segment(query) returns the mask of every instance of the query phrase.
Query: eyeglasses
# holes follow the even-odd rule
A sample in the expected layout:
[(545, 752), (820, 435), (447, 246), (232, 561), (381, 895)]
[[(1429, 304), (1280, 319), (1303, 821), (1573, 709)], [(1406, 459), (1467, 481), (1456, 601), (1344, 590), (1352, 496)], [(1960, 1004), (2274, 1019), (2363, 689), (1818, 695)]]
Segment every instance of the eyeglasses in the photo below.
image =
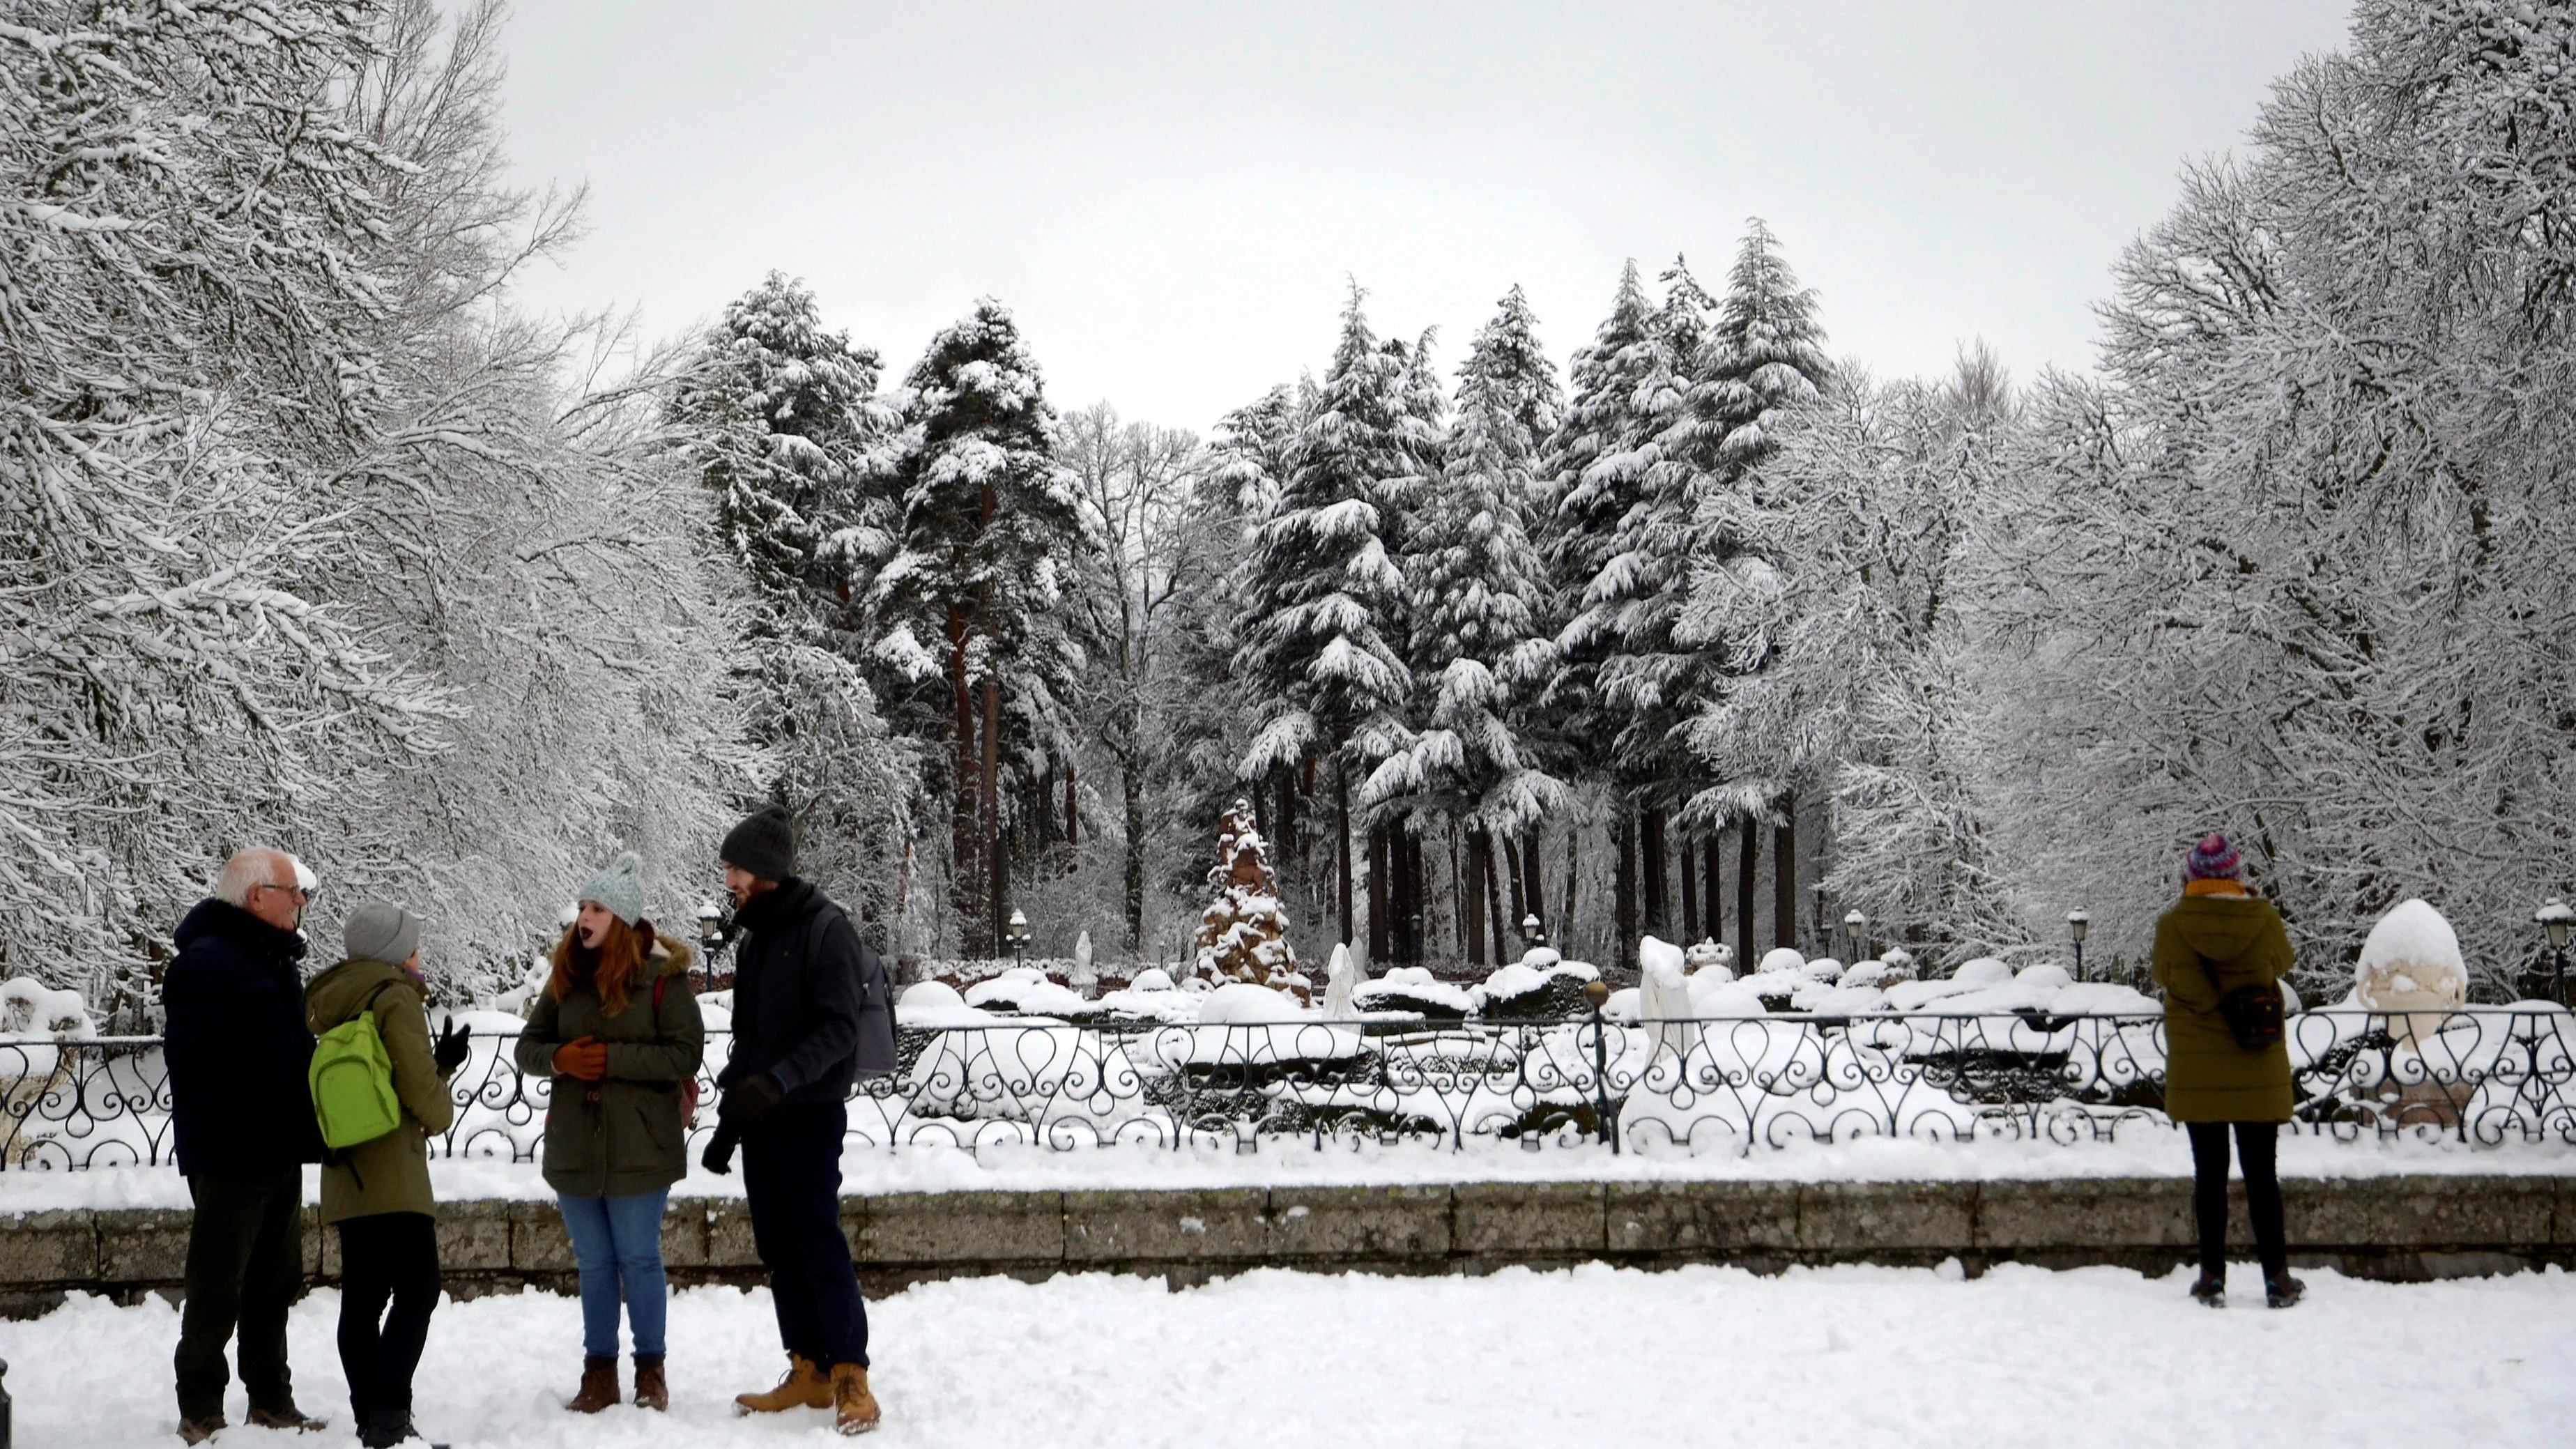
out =
[(283, 885), (272, 883), (261, 883), (253, 889), (279, 891), (293, 895), (299, 900), (309, 902), (318, 892), (318, 888), (309, 891), (299, 886)]

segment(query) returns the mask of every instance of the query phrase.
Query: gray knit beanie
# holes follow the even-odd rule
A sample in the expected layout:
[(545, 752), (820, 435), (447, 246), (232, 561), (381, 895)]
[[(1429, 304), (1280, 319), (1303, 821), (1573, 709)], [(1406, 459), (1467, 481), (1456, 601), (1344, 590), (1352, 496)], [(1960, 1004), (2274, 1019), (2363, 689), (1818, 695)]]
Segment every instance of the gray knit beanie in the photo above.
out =
[(771, 803), (740, 822), (724, 839), (720, 852), (722, 861), (762, 880), (783, 881), (795, 874), (794, 820), (784, 806)]
[(643, 864), (637, 853), (628, 850), (597, 872), (580, 887), (576, 900), (598, 903), (629, 927), (636, 925), (644, 912)]
[(395, 904), (371, 900), (354, 908), (343, 924), (344, 953), (351, 960), (369, 960), (399, 966), (416, 952), (424, 928), (421, 919)]

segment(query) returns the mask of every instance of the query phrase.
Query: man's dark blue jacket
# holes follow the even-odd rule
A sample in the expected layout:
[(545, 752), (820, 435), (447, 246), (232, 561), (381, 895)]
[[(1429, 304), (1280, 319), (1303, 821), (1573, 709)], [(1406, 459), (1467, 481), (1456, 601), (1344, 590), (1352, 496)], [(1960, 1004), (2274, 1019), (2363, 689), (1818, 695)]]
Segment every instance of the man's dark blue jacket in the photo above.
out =
[(174, 935), (179, 952), (164, 974), (165, 1046), (177, 1163), (182, 1174), (246, 1174), (320, 1159), (322, 1145), (306, 1079), (315, 1039), (307, 1028), (299, 966), (306, 944), (298, 934), (268, 925), (241, 907), (210, 898), (193, 908)]
[(734, 922), (748, 933), (738, 947), (732, 1020), (733, 1046), (718, 1083), (726, 1088), (764, 1072), (776, 1078), (787, 1102), (840, 1102), (856, 1077), (884, 1075), (895, 1068), (890, 982), (880, 959), (859, 938), (844, 912), (811, 884), (793, 876), (739, 908)]

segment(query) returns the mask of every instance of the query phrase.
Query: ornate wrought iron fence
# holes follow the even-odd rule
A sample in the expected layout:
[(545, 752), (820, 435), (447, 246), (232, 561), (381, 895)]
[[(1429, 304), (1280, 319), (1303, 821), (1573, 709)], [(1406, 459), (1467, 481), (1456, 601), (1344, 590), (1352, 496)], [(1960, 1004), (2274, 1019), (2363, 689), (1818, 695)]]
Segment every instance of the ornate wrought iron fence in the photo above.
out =
[[(2162, 1130), (2163, 1030), (2160, 1016), (2054, 1016), (2028, 1012), (1999, 1015), (1765, 1016), (1621, 1025), (1590, 1017), (1510, 1023), (1308, 1022), (1275, 1025), (1065, 1024), (1033, 1019), (900, 1032), (899, 1072), (858, 1086), (847, 1099), (852, 1143), (1067, 1149), (1119, 1143), (1256, 1149), (1263, 1140), (1313, 1143), (1517, 1141), (1522, 1147), (1704, 1152), (1856, 1138), (2004, 1138), (2065, 1143), (2111, 1140), (2124, 1130)], [(2288, 1028), (2299, 1104), (2292, 1130), (2345, 1138), (2431, 1137), (2485, 1146), (2576, 1141), (2576, 1027), (2565, 1012), (2476, 1008), (2449, 1013), (2304, 1012)], [(0, 1171), (169, 1162), (171, 1096), (155, 1038), (0, 1043)], [(452, 1085), (460, 1111), (431, 1149), (441, 1155), (533, 1160), (540, 1146), (550, 1082), (516, 1070), (507, 1034), (481, 1035)], [(708, 1076), (728, 1050), (721, 1031), (710, 1034)], [(707, 1111), (691, 1137), (713, 1129)]]

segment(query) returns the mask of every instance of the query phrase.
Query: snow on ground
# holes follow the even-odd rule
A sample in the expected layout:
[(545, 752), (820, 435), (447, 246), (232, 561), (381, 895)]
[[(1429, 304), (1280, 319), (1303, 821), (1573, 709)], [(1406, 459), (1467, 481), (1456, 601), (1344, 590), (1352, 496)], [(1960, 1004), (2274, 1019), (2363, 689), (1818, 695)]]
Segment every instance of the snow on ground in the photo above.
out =
[[(941, 1146), (851, 1147), (843, 1158), (845, 1193), (1429, 1184), (1472, 1181), (1791, 1180), (1904, 1181), (2189, 1176), (2189, 1146), (2176, 1129), (2140, 1123), (2123, 1129), (2115, 1141), (2074, 1145), (1995, 1139), (1958, 1142), (1882, 1137), (1766, 1148), (1745, 1156), (1719, 1150), (1688, 1155), (1669, 1149), (1614, 1155), (1599, 1146), (1550, 1146), (1532, 1152), (1505, 1141), (1470, 1141), (1462, 1150), (1417, 1143), (1310, 1146), (1271, 1138), (1254, 1154), (1219, 1146), (1175, 1148), (1133, 1144), (1054, 1150), (1031, 1146), (994, 1146), (975, 1152)], [(2450, 1141), (2367, 1140), (2348, 1143), (2293, 1133), (2280, 1139), (2280, 1171), (2290, 1178), (2341, 1178), (2417, 1174), (2576, 1175), (2576, 1146), (2552, 1141), (2477, 1148)], [(0, 1213), (55, 1209), (189, 1206), (185, 1181), (168, 1166), (0, 1171)], [(432, 1181), (441, 1200), (553, 1198), (534, 1163), (468, 1158), (432, 1160)], [(741, 1174), (711, 1175), (693, 1161), (675, 1196), (740, 1196)], [(307, 1167), (306, 1199), (316, 1200), (319, 1169)]]
[[(2225, 1313), (2189, 1304), (2182, 1273), (2150, 1281), (2126, 1270), (2001, 1267), (1974, 1281), (1946, 1271), (1834, 1267), (1761, 1278), (1736, 1269), (1508, 1271), (1484, 1278), (1387, 1278), (1262, 1271), (1175, 1294), (1153, 1279), (1071, 1275), (1035, 1285), (991, 1277), (923, 1285), (872, 1305), (874, 1380), (888, 1419), (873, 1443), (891, 1446), (1402, 1446), (1885, 1445), (2476, 1445), (2491, 1449), (2562, 1444), (2576, 1404), (2576, 1280), (2563, 1272), (2399, 1286), (2311, 1273), (2309, 1302), (2285, 1313), (2262, 1308), (2254, 1271), (2240, 1264)], [(456, 1446), (582, 1449), (828, 1443), (822, 1411), (736, 1420), (729, 1395), (773, 1381), (779, 1364), (766, 1293), (704, 1288), (679, 1294), (671, 1318), (673, 1409), (663, 1417), (622, 1406), (588, 1419), (561, 1410), (579, 1372), (578, 1302), (540, 1293), (442, 1305), (418, 1380), (417, 1421), (431, 1439)], [(176, 1426), (167, 1377), (177, 1311), (156, 1297), (128, 1309), (86, 1296), (35, 1322), (0, 1323), (21, 1443), (162, 1447)], [(338, 1296), (325, 1290), (299, 1304), (290, 1331), (300, 1402), (345, 1426), (347, 1410), (331, 1337)], [(235, 1427), (219, 1441), (230, 1449), (303, 1445), (291, 1435)]]

